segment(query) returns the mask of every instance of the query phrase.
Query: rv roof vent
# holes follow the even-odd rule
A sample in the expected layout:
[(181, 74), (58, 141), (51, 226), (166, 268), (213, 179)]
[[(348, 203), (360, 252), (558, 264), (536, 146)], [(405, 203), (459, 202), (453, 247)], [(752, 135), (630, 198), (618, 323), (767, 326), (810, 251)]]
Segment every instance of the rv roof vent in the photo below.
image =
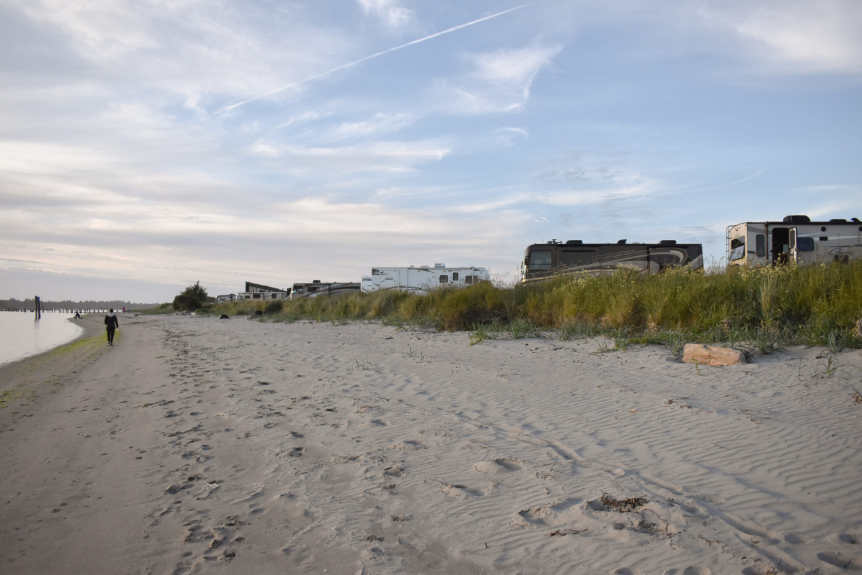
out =
[(805, 215), (790, 215), (783, 218), (783, 222), (786, 223), (800, 224), (803, 223), (810, 223), (810, 218)]
[(311, 282), (316, 284), (318, 283), (321, 283), (320, 280), (313, 280), (313, 282)]
[(429, 265), (420, 265), (419, 268), (422, 269), (426, 269), (430, 267)]
[(852, 220), (851, 221), (855, 223), (860, 223), (860, 219), (855, 217), (850, 219)]
[(658, 243), (660, 243), (660, 245), (674, 245), (677, 243), (676, 240), (662, 240)]
[(627, 239), (622, 239), (617, 242), (617, 245), (621, 245), (626, 244)]
[(569, 240), (565, 242), (568, 245), (581, 245), (583, 244), (582, 240)]
[(444, 263), (435, 263), (434, 266), (436, 268), (444, 268), (446, 267)]
[(846, 219), (831, 219), (830, 218), (829, 223), (848, 223)]

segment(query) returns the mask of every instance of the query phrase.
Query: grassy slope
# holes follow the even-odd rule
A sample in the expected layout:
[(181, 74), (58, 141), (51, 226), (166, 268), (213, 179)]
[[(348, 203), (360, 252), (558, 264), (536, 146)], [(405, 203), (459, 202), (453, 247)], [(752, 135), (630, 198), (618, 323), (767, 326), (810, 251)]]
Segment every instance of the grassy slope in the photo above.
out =
[[(621, 341), (670, 342), (675, 339), (730, 342), (749, 341), (764, 349), (781, 342), (820, 344), (839, 341), (849, 344), (855, 324), (862, 316), (862, 260), (847, 265), (797, 266), (705, 272), (677, 268), (652, 277), (624, 271), (601, 277), (558, 278), (537, 284), (503, 287), (485, 283), (462, 289), (439, 289), (425, 296), (390, 291), (345, 296), (308, 298), (269, 303), (268, 316), (277, 321), (311, 318), (320, 321), (371, 319), (392, 323), (419, 323), (449, 330), (472, 329), (490, 335), (496, 332), (534, 333), (538, 329), (560, 329), (563, 336), (607, 334)], [(213, 306), (209, 313), (235, 315), (264, 311), (268, 302), (230, 302)]]

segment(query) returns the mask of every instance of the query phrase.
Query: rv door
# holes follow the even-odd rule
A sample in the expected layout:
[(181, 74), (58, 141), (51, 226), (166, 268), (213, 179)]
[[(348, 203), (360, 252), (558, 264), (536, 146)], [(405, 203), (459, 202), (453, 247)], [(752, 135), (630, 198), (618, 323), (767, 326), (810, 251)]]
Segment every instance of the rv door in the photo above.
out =
[(792, 262), (796, 262), (798, 253), (797, 246), (797, 228), (794, 227), (789, 229), (789, 256), (788, 261)]

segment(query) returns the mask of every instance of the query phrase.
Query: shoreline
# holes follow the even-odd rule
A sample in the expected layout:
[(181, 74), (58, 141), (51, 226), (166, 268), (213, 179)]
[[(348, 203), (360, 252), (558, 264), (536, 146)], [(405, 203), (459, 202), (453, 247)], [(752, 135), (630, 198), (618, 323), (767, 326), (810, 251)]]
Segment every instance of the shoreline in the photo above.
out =
[(48, 349), (40, 351), (34, 354), (24, 356), (5, 363), (0, 364), (0, 378), (4, 369), (28, 360), (38, 358), (56, 351), (62, 348), (76, 343), (83, 339), (91, 337), (98, 332), (98, 322), (94, 319), (88, 319), (90, 314), (81, 317), (83, 319), (76, 320), (72, 317), (66, 319), (77, 326), (82, 328), (81, 333), (69, 340)]
[[(653, 573), (760, 573), (770, 571), (840, 573), (840, 566), (860, 556), (862, 500), (857, 493), (862, 406), (854, 401), (862, 350), (843, 352), (827, 364), (821, 348), (792, 348), (751, 363), (721, 368), (668, 362), (666, 349), (634, 346), (627, 352), (596, 353), (597, 341), (491, 340), (470, 346), (469, 335), (358, 322), (339, 325), (301, 321), (288, 324), (182, 316), (142, 316), (124, 321), (118, 346), (92, 345), (93, 336), (61, 354), (53, 379), (43, 379), (38, 397), (0, 411), (0, 445), (6, 477), (0, 487), (0, 541), (10, 573), (198, 572), (224, 567), (244, 572), (363, 573), (610, 573), (620, 569)], [(612, 502), (630, 501), (628, 511), (609, 509)], [(29, 366), (46, 376), (49, 363)]]

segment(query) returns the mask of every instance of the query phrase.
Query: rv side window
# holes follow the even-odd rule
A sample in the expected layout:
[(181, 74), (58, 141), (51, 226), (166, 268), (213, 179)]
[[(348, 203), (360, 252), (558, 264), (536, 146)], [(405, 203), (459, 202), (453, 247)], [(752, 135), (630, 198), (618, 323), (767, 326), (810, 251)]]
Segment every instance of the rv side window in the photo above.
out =
[(464, 277), (464, 280), (466, 284), (473, 284), (475, 276), (471, 275), (468, 275)]
[(452, 281), (455, 282), (459, 280), (459, 273), (457, 272), (453, 272), (452, 275)]
[(439, 283), (444, 284), (444, 283), (448, 283), (448, 276), (446, 275), (440, 275), (439, 278)]
[(730, 246), (731, 249), (730, 254), (730, 261), (741, 259), (745, 257), (745, 240), (743, 236), (739, 238), (732, 238)]
[(561, 265), (566, 266), (574, 266), (587, 265), (591, 263), (595, 252), (593, 251), (563, 251), (561, 255)]
[(535, 251), (530, 254), (529, 267), (529, 271), (534, 271), (551, 270), (551, 251)]
[(755, 236), (756, 244), (756, 253), (757, 257), (765, 257), (766, 255), (765, 238), (765, 234), (758, 234)]
[(814, 251), (815, 248), (814, 239), (810, 237), (797, 237), (797, 250), (800, 252), (807, 252)]

